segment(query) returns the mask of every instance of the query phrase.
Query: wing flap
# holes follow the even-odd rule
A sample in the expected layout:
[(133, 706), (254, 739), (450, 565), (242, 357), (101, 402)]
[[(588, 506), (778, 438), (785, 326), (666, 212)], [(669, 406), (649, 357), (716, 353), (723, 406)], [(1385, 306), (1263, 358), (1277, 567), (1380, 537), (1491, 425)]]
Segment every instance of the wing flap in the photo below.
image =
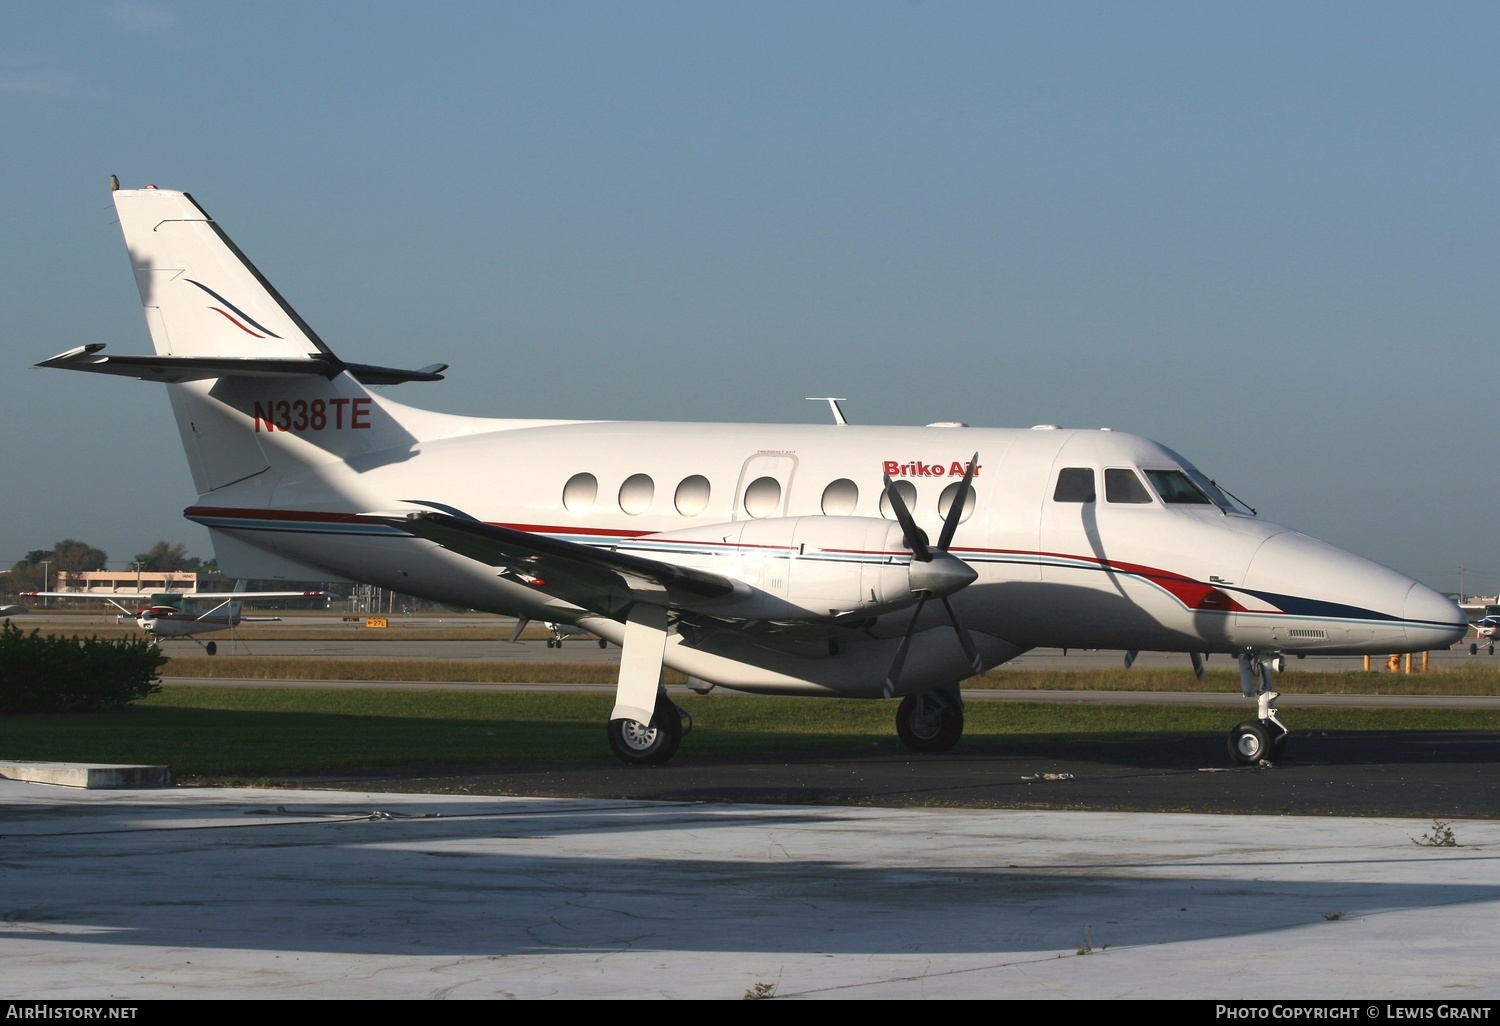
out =
[(613, 617), (638, 602), (667, 607), (689, 607), (735, 595), (737, 582), (723, 576), (597, 547), (588, 546), (437, 512), (419, 512), (402, 518), (381, 517), (404, 531), (472, 559), (501, 568), (507, 576), (589, 611)]

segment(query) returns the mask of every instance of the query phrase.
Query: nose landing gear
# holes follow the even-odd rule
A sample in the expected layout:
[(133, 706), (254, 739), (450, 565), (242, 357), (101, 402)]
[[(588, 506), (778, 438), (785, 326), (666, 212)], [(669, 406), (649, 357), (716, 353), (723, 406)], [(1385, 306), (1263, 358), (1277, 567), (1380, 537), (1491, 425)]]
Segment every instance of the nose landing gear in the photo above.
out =
[(1285, 659), (1277, 653), (1243, 653), (1238, 656), (1243, 695), (1257, 700), (1258, 719), (1239, 723), (1229, 733), (1228, 750), (1232, 760), (1241, 765), (1267, 764), (1284, 756), (1289, 730), (1279, 719), (1277, 710), (1273, 704), (1280, 696), (1271, 686), (1273, 672), (1284, 669)]

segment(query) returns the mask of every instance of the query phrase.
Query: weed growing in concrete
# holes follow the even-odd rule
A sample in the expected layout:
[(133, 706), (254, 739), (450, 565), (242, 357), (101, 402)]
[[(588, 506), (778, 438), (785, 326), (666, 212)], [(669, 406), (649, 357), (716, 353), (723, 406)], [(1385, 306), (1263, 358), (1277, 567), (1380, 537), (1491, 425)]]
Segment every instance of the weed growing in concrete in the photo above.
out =
[(1432, 847), (1457, 847), (1457, 842), (1450, 822), (1435, 819), (1431, 830), (1418, 838), (1410, 838), (1415, 844)]

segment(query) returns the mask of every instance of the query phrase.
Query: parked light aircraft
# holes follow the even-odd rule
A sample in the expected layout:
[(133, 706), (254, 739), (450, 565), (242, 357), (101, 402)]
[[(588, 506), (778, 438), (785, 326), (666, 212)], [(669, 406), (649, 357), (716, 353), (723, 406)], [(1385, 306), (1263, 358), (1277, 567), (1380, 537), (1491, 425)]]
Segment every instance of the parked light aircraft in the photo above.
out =
[(699, 692), (720, 686), (746, 692), (901, 699), (895, 721), (902, 743), (919, 752), (950, 749), (964, 729), (958, 682), (1037, 646), (1172, 651), (1237, 657), (1243, 693), (1258, 710), (1229, 734), (1232, 758), (1256, 763), (1285, 744), (1272, 678), (1285, 655), (1391, 653), (1450, 647), (1469, 625), (1454, 602), (1403, 575), (1242, 511), (1188, 461), (1155, 441), (1108, 430), (990, 430), (954, 424), (914, 427), (679, 424), (468, 418), (418, 410), (373, 393), (368, 386), (440, 379), (444, 364), (411, 371), (344, 362), (313, 332), (187, 193), (150, 188), (113, 193), (156, 354), (115, 358), (88, 344), (40, 365), (165, 382), (200, 498), (184, 514), (209, 529), (221, 568), (256, 579), (360, 581), (461, 606), (580, 627), (623, 648), (608, 740), (626, 763), (663, 763), (678, 749), (682, 717), (659, 684), (663, 665), (683, 671)]
[[(546, 643), (549, 648), (561, 648), (565, 637), (580, 637), (596, 640), (600, 649), (607, 648), (608, 642), (602, 638), (598, 638), (586, 629), (566, 623), (544, 621), (543, 626), (551, 634)], [(513, 644), (519, 642), (522, 634), (531, 622), (527, 619), (519, 618), (508, 642)]]
[(1471, 655), (1477, 654), (1480, 644), (1486, 644), (1489, 656), (1495, 653), (1495, 635), (1500, 625), (1500, 615), (1487, 615), (1469, 625), (1475, 630), (1476, 642), (1470, 642), (1469, 651)]
[[(565, 639), (571, 637), (580, 637), (593, 640), (592, 634), (585, 629), (570, 624), (557, 622), (545, 622), (544, 626), (552, 635), (547, 641), (547, 648), (562, 648)], [(607, 648), (607, 640), (598, 637), (597, 641), (600, 648)]]
[[(232, 592), (195, 591), (112, 592), (25, 592), (26, 596), (97, 601), (104, 600), (135, 620), (139, 628), (156, 640), (172, 637), (187, 637), (201, 645), (209, 656), (216, 654), (217, 645), (214, 641), (201, 642), (195, 636), (199, 634), (232, 629), (246, 622), (278, 622), (281, 618), (275, 616), (253, 617), (241, 614), (244, 601), (293, 598), (334, 597), (331, 593), (320, 591), (276, 591), (254, 592), (245, 591), (241, 580)], [(187, 609), (187, 603), (213, 602), (206, 610)]]

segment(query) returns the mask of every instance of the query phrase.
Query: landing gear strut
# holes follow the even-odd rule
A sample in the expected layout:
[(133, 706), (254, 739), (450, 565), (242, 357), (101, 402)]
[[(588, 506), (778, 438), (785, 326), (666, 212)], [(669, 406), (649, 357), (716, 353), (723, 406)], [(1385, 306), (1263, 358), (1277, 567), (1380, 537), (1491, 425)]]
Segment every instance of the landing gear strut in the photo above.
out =
[(633, 719), (613, 719), (608, 724), (608, 739), (614, 754), (627, 765), (659, 765), (671, 759), (678, 749), (686, 729), (690, 729), (691, 721), (664, 693), (658, 693), (650, 724), (643, 724)]
[(896, 718), (897, 733), (902, 745), (912, 751), (923, 753), (937, 753), (947, 751), (956, 745), (962, 735), (964, 724), (963, 704), (957, 686), (936, 689), (904, 697), (898, 708)]
[(1284, 757), (1289, 730), (1280, 720), (1274, 703), (1280, 694), (1271, 689), (1272, 673), (1284, 668), (1284, 658), (1274, 653), (1259, 655), (1245, 653), (1239, 656), (1243, 695), (1248, 698), (1256, 698), (1259, 719), (1239, 723), (1229, 733), (1228, 750), (1232, 759), (1240, 765), (1256, 765)]

